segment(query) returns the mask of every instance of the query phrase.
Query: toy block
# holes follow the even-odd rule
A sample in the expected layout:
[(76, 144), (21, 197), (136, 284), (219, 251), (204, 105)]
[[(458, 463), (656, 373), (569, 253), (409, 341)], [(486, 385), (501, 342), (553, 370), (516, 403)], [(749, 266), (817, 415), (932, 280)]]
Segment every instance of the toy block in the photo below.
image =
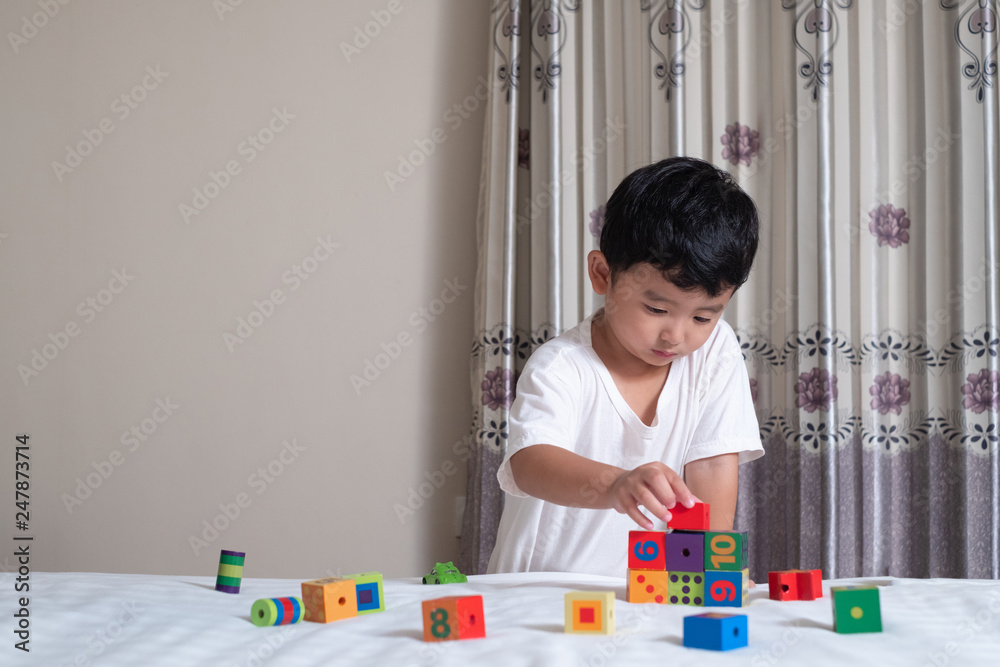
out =
[(304, 614), (304, 606), (301, 599), (296, 597), (283, 597), (281, 598), (270, 598), (258, 599), (252, 604), (250, 617), (253, 624), (259, 627), (293, 624), (301, 621)]
[(434, 584), (463, 583), (467, 583), (467, 576), (461, 573), (453, 563), (454, 562), (450, 561), (445, 563), (438, 562), (429, 574), (423, 576), (422, 581), (423, 584)]
[(713, 612), (688, 616), (684, 618), (683, 629), (683, 645), (687, 647), (721, 651), (744, 647), (748, 646), (748, 616), (741, 614), (726, 614)]
[(691, 508), (687, 508), (679, 503), (670, 509), (671, 517), (667, 524), (667, 528), (677, 530), (708, 531), (710, 527), (710, 508), (709, 504), (703, 503), (695, 503)]
[(796, 576), (797, 594), (797, 600), (813, 600), (823, 596), (822, 581), (822, 572), (818, 569), (812, 570), (793, 570)]
[(839, 586), (831, 588), (831, 596), (833, 604), (834, 632), (841, 633), (882, 632), (879, 591), (877, 586)]
[(748, 531), (713, 531), (705, 533), (705, 547), (704, 570), (709, 571), (739, 571), (749, 567), (748, 556)]
[(678, 604), (694, 606), (704, 606), (705, 572), (670, 572), (668, 586), (668, 603), (673, 604)]
[(217, 591), (233, 594), (238, 594), (240, 590), (243, 569), (245, 558), (245, 553), (225, 550), (221, 550), (216, 586)]
[(565, 633), (602, 634), (610, 635), (614, 633), (614, 616), (615, 596), (614, 592), (577, 591), (566, 593), (565, 598)]
[(348, 575), (343, 578), (353, 580), (356, 586), (357, 600), (357, 614), (361, 615), (379, 612), (385, 610), (383, 591), (383, 578), (380, 572), (368, 572), (359, 574)]
[(423, 639), (427, 642), (434, 642), (482, 638), (486, 637), (482, 595), (471, 595), (469, 596), (451, 596), (422, 601), (423, 629)]
[(665, 571), (664, 543), (665, 531), (629, 531), (628, 569), (660, 570)]
[(663, 604), (667, 603), (669, 575), (666, 571), (636, 570), (629, 569), (628, 574), (628, 579), (626, 595), (626, 601), (632, 603), (656, 603)]
[(773, 571), (768, 573), (769, 596), (771, 600), (786, 601), (799, 600), (798, 585), (798, 579), (795, 571)]
[(738, 607), (749, 606), (749, 569), (744, 569), (740, 572), (720, 571), (705, 571), (705, 606), (715, 606)]
[(357, 599), (357, 588), (354, 579), (331, 577), (301, 583), (302, 597), (305, 608), (305, 620), (311, 622), (326, 623), (358, 615)]
[(704, 562), (705, 534), (701, 532), (675, 531), (664, 535), (665, 570), (669, 571), (690, 572), (704, 571)]

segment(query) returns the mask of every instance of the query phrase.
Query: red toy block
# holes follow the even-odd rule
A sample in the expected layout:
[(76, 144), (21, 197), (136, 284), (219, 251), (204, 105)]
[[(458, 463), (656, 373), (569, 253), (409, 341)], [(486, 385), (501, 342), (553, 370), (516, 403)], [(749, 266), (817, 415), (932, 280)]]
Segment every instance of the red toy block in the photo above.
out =
[(769, 593), (770, 599), (781, 601), (799, 600), (798, 579), (796, 571), (789, 571), (774, 571), (768, 573)]
[(823, 596), (822, 581), (822, 572), (818, 569), (812, 570), (795, 570), (798, 600), (813, 600)]
[(689, 509), (678, 503), (674, 507), (669, 510), (672, 516), (667, 525), (668, 529), (698, 531), (706, 531), (710, 530), (710, 508), (709, 504), (703, 503), (696, 503)]
[(664, 538), (666, 534), (664, 531), (629, 531), (628, 568), (635, 570), (652, 570), (665, 571), (665, 542)]
[(424, 633), (424, 641), (432, 642), (481, 638), (486, 637), (482, 595), (471, 596), (451, 596), (423, 601), (422, 606)]

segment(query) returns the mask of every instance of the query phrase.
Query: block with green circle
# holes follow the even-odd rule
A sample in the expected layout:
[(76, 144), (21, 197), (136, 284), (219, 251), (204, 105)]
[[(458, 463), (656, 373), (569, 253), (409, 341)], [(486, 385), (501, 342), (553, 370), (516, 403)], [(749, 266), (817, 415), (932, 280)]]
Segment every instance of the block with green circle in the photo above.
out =
[(882, 628), (880, 607), (879, 590), (877, 586), (840, 586), (830, 588), (833, 604), (834, 630), (838, 633), (882, 632)]
[(358, 615), (360, 615), (384, 611), (385, 607), (383, 593), (383, 575), (377, 571), (357, 574), (347, 575), (343, 578), (352, 580), (356, 583)]
[(705, 533), (704, 566), (705, 571), (739, 571), (749, 567), (748, 556), (748, 531), (710, 531)]

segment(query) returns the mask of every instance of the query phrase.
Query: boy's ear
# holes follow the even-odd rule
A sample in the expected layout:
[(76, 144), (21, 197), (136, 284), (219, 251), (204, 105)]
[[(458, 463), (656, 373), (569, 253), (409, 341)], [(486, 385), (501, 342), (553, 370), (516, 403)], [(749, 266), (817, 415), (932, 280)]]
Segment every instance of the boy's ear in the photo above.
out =
[(593, 250), (588, 253), (588, 272), (592, 285), (593, 290), (599, 295), (606, 295), (610, 288), (610, 268), (604, 254), (598, 250)]

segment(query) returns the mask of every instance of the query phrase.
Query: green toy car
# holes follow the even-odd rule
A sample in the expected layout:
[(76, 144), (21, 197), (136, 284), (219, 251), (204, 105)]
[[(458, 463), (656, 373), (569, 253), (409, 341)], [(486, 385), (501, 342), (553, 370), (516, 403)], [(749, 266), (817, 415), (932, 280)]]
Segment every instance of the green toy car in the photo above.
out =
[(436, 584), (463, 583), (467, 583), (467, 576), (461, 573), (455, 566), (452, 561), (445, 563), (438, 562), (432, 570), (422, 578), (422, 584)]

